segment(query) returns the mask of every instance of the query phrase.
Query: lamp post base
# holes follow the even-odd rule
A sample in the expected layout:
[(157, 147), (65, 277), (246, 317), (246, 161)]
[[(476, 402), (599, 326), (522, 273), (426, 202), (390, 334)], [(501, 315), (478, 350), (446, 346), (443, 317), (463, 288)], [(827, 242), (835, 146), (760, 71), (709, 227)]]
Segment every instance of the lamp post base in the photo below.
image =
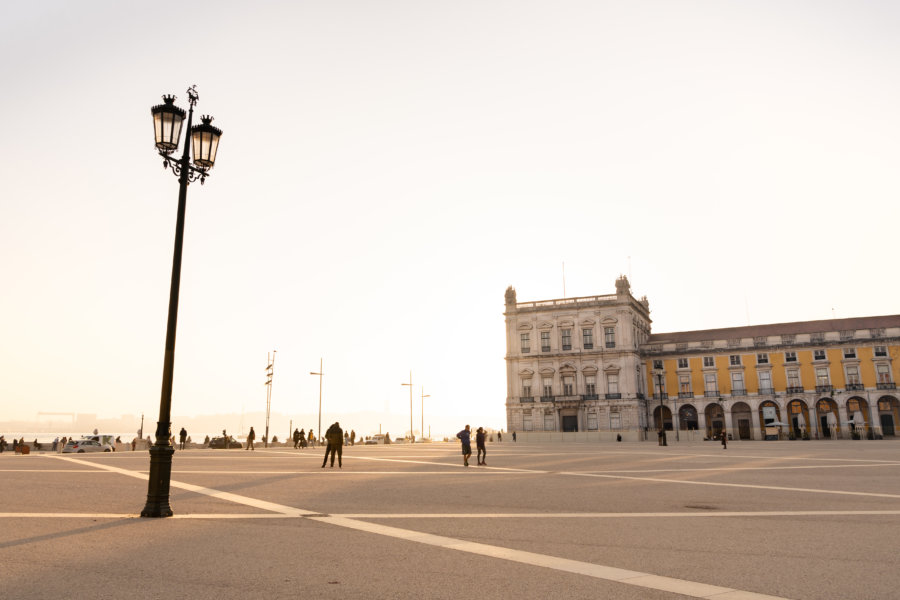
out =
[(152, 518), (160, 518), (172, 516), (173, 512), (169, 504), (170, 478), (174, 449), (170, 444), (161, 445), (157, 442), (149, 449), (151, 455), (147, 502), (141, 513), (141, 517)]

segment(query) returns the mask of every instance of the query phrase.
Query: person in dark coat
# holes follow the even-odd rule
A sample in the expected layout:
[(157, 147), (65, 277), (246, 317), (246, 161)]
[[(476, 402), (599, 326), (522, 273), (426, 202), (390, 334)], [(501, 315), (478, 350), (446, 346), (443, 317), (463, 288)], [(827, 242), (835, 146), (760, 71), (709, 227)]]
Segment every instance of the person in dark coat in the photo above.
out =
[(477, 455), (478, 465), (486, 465), (486, 452), (485, 439), (487, 435), (483, 428), (479, 427), (476, 432), (476, 439)]
[(471, 455), (470, 430), (470, 426), (467, 424), (464, 429), (455, 436), (461, 440), (463, 457), (464, 461), (464, 466), (468, 467), (468, 459)]
[[(255, 452), (254, 442), (256, 435), (253, 427), (251, 426), (250, 430), (247, 436), (247, 446), (246, 450), (254, 450)], [(226, 448), (228, 444), (228, 440), (226, 438)]]
[(325, 456), (322, 467), (323, 469), (328, 461), (329, 453), (331, 454), (331, 469), (334, 465), (335, 455), (337, 453), (339, 468), (342, 468), (342, 450), (344, 438), (343, 431), (337, 421), (326, 431), (325, 438), (327, 443)]
[(300, 439), (300, 434), (299, 429), (295, 429), (293, 433), (293, 446), (295, 450), (296, 448), (297, 450)]
[(186, 428), (182, 427), (179, 434), (180, 442), (180, 450), (184, 450), (187, 437), (187, 433)]
[(722, 429), (721, 434), (721, 442), (723, 449), (727, 449), (727, 435), (725, 429)]

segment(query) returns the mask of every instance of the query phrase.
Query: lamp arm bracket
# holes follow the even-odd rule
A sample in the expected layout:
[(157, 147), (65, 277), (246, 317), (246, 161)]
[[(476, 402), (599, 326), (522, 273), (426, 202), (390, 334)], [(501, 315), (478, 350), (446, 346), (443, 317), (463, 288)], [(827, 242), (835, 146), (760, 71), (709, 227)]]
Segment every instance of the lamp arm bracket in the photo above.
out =
[[(188, 184), (199, 180), (202, 186), (205, 182), (205, 180), (209, 173), (208, 169), (200, 168), (189, 164), (187, 165), (188, 171)], [(182, 162), (173, 159), (169, 156), (160, 152), (160, 154), (163, 158), (163, 165), (164, 169), (171, 169), (173, 173), (177, 177), (181, 177), (182, 171)]]

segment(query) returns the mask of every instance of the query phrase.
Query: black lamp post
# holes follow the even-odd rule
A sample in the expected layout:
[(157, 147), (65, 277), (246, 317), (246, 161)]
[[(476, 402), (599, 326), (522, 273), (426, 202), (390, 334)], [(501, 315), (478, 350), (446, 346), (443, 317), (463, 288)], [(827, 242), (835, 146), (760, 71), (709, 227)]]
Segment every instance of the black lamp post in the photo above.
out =
[[(169, 501), (169, 495), (172, 457), (174, 450), (170, 443), (171, 431), (171, 403), (177, 316), (180, 280), (187, 188), (188, 184), (199, 179), (203, 183), (215, 161), (221, 130), (211, 125), (212, 117), (202, 116), (202, 125), (192, 126), (193, 109), (199, 98), (195, 85), (187, 90), (190, 108), (187, 114), (187, 130), (182, 157), (176, 161), (169, 157), (178, 148), (185, 111), (174, 105), (175, 96), (163, 96), (164, 104), (154, 106), (151, 111), (153, 117), (156, 147), (163, 158), (163, 168), (171, 168), (179, 180), (179, 194), (168, 315), (159, 419), (157, 424), (155, 444), (150, 448), (150, 465), (147, 502), (141, 513), (141, 517), (167, 517), (173, 514)], [(190, 151), (193, 144), (193, 165)]]
[(662, 373), (656, 373), (659, 392), (660, 404), (659, 421), (661, 442), (663, 446), (667, 446), (667, 438), (664, 425), (663, 402), (663, 377)]

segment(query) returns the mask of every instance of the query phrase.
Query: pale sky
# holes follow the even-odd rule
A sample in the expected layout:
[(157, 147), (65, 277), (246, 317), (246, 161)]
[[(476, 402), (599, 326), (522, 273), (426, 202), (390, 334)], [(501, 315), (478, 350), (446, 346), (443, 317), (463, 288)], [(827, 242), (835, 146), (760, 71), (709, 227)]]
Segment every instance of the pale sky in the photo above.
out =
[[(899, 282), (894, 270), (900, 154), (900, 5), (894, 2), (459, 1), (183, 2), (176, 6), (112, 1), (37, 1), (0, 4), (1, 135), (0, 140), (0, 420), (31, 419), (40, 411), (156, 416), (158, 412), (178, 185), (153, 148), (150, 108), (171, 92), (186, 110), (186, 87), (197, 84), (199, 114), (212, 114), (223, 133), (217, 163), (205, 185), (189, 186), (172, 415), (196, 415), (264, 410), (266, 352), (278, 349), (272, 409), (286, 414), (316, 412), (319, 356), (326, 362), (324, 417), (359, 410), (384, 411), (393, 433), (409, 422), (408, 372), (413, 371), (416, 424), (421, 384), (428, 395), (426, 414), (484, 416), (483, 426), (505, 427), (504, 289), (513, 284), (521, 301), (563, 297), (563, 262), (567, 297), (613, 293), (616, 276), (628, 274), (635, 296), (648, 295), (655, 332), (897, 313)], [(371, 422), (356, 431), (378, 431)]]

